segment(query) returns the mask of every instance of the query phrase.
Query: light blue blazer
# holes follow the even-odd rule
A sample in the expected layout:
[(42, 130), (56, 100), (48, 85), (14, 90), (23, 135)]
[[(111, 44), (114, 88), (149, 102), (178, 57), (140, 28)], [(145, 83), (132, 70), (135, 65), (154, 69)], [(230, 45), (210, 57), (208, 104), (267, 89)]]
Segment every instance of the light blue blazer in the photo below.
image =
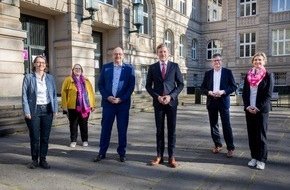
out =
[[(28, 73), (30, 74), (26, 74), (23, 80), (22, 91), (22, 106), (24, 114), (25, 115), (29, 114), (33, 115), (36, 114), (37, 108), (37, 103), (36, 105), (37, 99), (37, 93), (36, 74), (34, 73)], [(57, 113), (58, 111), (58, 107), (57, 92), (55, 82), (53, 76), (49, 74), (46, 74), (46, 80), (47, 92), (51, 101), (51, 104), (53, 113)]]

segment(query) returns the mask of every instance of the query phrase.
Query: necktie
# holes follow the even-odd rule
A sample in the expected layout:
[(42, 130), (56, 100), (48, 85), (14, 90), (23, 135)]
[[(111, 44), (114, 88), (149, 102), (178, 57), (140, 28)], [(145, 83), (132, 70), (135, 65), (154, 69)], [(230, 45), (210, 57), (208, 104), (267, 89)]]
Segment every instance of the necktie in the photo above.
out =
[(165, 67), (165, 63), (162, 63), (162, 72), (161, 70), (162, 74), (162, 78), (164, 79), (166, 71)]
[[(165, 63), (163, 61), (162, 66), (162, 71), (161, 69), (162, 75), (162, 77), (164, 80), (166, 71), (165, 67)], [(165, 89), (163, 89), (163, 95), (162, 93), (163, 96), (167, 94), (165, 94)]]

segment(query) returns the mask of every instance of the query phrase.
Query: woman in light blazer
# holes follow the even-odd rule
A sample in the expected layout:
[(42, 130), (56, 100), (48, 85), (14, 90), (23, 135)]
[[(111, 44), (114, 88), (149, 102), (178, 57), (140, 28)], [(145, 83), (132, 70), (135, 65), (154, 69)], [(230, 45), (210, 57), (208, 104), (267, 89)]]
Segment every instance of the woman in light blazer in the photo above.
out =
[(47, 67), (47, 61), (45, 57), (40, 55), (34, 59), (33, 64), (33, 73), (26, 74), (23, 81), (22, 90), (22, 105), (26, 123), (29, 129), (32, 162), (27, 166), (31, 169), (34, 169), (39, 166), (45, 169), (49, 169), (50, 165), (46, 162), (46, 158), (48, 150), (48, 146), (51, 128), (52, 126), (53, 118), (56, 117), (58, 110), (57, 92), (54, 79), (52, 75), (46, 73)]
[(259, 52), (254, 55), (252, 59), (252, 64), (253, 66), (245, 77), (242, 98), (243, 96), (244, 107), (246, 118), (247, 127), (249, 144), (252, 159), (248, 162), (248, 166), (253, 167), (262, 170), (265, 168), (265, 164), (267, 160), (268, 153), (267, 146), (267, 135), (269, 113), (271, 104), (271, 98), (273, 90), (274, 84), (273, 74), (266, 71), (266, 68), (263, 66), (266, 64), (267, 58), (265, 53)]

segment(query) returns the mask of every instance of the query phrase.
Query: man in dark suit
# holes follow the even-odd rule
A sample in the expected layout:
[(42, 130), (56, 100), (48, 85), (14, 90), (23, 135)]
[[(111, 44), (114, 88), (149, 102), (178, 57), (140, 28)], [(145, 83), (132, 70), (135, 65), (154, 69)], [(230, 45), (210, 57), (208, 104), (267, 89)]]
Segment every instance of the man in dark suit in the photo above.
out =
[(120, 162), (125, 162), (126, 158), (127, 132), (128, 125), (129, 121), (129, 113), (131, 102), (131, 96), (133, 92), (135, 84), (135, 78), (134, 69), (132, 65), (123, 63), (124, 56), (123, 51), (120, 47), (116, 47), (113, 52), (113, 56), (114, 62), (109, 63), (104, 65), (102, 69), (98, 84), (99, 90), (102, 96), (102, 100), (101, 105), (103, 109), (102, 112), (102, 118), (101, 122), (102, 128), (100, 138), (100, 148), (98, 156), (94, 160), (94, 162), (98, 162), (106, 157), (106, 153), (109, 146), (112, 128), (116, 116), (117, 121), (118, 139), (118, 145), (117, 151), (120, 157)]
[(207, 100), (206, 104), (208, 111), (209, 118), (211, 130), (211, 135), (216, 148), (213, 149), (213, 153), (219, 153), (222, 149), (222, 145), (219, 132), (218, 117), (219, 112), (221, 119), (224, 138), (226, 143), (228, 152), (227, 153), (227, 157), (230, 158), (233, 156), (233, 152), (235, 148), (233, 141), (233, 137), (232, 130), (230, 122), (230, 116), (229, 112), (230, 104), (230, 94), (236, 90), (236, 86), (234, 78), (231, 70), (222, 67), (222, 57), (218, 52), (212, 56), (212, 62), (213, 68), (205, 73), (203, 81), (201, 88), (205, 95), (207, 95)]
[(154, 166), (163, 163), (163, 157), (165, 144), (164, 139), (164, 133), (165, 115), (167, 118), (168, 142), (168, 153), (169, 157), (168, 160), (170, 167), (176, 168), (178, 166), (174, 157), (175, 150), (176, 134), (176, 120), (178, 101), (178, 96), (184, 87), (183, 78), (179, 68), (178, 64), (170, 61), (168, 61), (169, 55), (169, 51), (168, 47), (164, 44), (160, 44), (157, 48), (157, 54), (159, 58), (159, 61), (149, 66), (146, 84), (146, 89), (153, 99), (153, 103), (155, 116), (155, 121), (157, 133), (156, 132), (157, 150), (157, 158), (150, 163)]

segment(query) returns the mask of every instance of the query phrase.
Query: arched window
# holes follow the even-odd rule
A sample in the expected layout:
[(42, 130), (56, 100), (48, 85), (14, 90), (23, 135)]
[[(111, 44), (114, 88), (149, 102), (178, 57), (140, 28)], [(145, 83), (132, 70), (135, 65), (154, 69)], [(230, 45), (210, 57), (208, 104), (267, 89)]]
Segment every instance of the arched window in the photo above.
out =
[(174, 46), (173, 41), (174, 43), (173, 34), (170, 30), (167, 30), (165, 33), (165, 38), (164, 36), (165, 42), (165, 43), (169, 49), (170, 50), (170, 54), (173, 55), (174, 53), (173, 48)]
[(217, 53), (221, 53), (222, 51), (222, 44), (220, 40), (213, 40), (209, 42), (207, 46), (207, 59), (210, 60), (213, 54)]
[(194, 39), (192, 41), (192, 49), (191, 47), (192, 54), (192, 58), (193, 60), (197, 60), (197, 41), (198, 40)]
[(179, 48), (179, 53), (180, 57), (186, 58), (185, 57), (187, 56), (185, 55), (186, 49), (186, 40), (185, 35), (181, 35), (180, 37)]
[(143, 23), (144, 21), (142, 28), (141, 26), (141, 30), (140, 28), (142, 34), (149, 34), (149, 9), (148, 5), (147, 0), (142, 0), (143, 6)]

